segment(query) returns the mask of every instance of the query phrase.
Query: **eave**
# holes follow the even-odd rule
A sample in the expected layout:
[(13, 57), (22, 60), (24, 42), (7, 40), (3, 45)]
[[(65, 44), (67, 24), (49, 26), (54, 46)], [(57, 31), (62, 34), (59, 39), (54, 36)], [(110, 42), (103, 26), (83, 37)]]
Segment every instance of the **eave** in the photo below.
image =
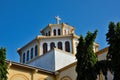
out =
[(13, 66), (21, 67), (22, 69), (26, 69), (32, 71), (40, 72), (50, 74), (54, 74), (54, 72), (52, 72), (42, 69), (32, 66), (25, 64), (15, 62), (6, 60), (6, 62), (8, 66), (8, 68), (12, 67)]

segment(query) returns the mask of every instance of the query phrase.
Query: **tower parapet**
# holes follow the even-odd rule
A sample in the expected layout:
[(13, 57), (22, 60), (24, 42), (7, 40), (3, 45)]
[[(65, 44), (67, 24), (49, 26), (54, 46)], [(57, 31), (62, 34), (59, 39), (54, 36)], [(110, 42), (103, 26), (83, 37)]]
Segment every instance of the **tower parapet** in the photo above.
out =
[[(55, 48), (59, 49), (63, 51), (64, 52), (62, 53), (67, 52), (71, 54), (75, 55), (77, 50), (76, 49), (77, 46), (79, 41), (78, 42), (79, 37), (80, 36), (78, 36), (74, 33), (75, 29), (75, 28), (69, 25), (64, 23), (59, 23), (59, 22), (56, 24), (48, 24), (45, 28), (40, 31), (42, 34), (41, 36), (39, 35), (34, 39), (27, 44), (21, 48), (18, 49), (18, 52), (20, 56), (20, 62), (23, 63), (28, 63), (40, 56), (41, 56), (47, 53), (54, 48)], [(96, 51), (98, 47), (99, 46), (95, 44), (94, 49), (95, 47), (94, 51)]]

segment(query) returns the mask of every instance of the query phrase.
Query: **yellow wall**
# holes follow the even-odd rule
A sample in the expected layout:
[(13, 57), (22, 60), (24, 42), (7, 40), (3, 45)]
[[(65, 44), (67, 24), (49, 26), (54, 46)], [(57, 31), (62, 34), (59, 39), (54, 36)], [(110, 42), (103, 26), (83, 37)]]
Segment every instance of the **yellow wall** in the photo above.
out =
[(55, 80), (54, 75), (47, 73), (38, 71), (38, 72), (33, 69), (31, 69), (19, 66), (11, 66), (8, 70), (8, 80)]
[(55, 78), (51, 75), (52, 76), (43, 74), (37, 73), (35, 74), (34, 75), (34, 80), (55, 80)]

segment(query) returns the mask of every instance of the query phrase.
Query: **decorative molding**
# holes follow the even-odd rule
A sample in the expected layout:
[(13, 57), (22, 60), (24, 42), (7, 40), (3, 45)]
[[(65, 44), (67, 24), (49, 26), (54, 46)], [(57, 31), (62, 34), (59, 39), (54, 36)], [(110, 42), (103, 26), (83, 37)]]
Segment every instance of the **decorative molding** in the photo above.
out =
[(69, 76), (65, 76), (60, 79), (61, 80), (72, 80)]
[(18, 48), (17, 51), (19, 54), (20, 55), (21, 54), (21, 50), (25, 48), (31, 44), (36, 41), (39, 36), (36, 37), (36, 38), (31, 41), (21, 48)]
[(15, 80), (16, 78), (20, 78), (19, 77), (24, 79), (25, 80), (29, 80), (29, 79), (26, 75), (22, 74), (15, 74), (9, 79), (11, 80)]

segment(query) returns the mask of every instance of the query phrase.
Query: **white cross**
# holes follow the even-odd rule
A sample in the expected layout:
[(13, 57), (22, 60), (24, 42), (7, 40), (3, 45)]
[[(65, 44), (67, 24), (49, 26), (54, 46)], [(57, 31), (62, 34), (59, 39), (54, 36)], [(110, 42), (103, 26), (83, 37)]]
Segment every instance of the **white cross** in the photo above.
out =
[(61, 18), (58, 16), (55, 17), (57, 24), (61, 23), (60, 22)]

